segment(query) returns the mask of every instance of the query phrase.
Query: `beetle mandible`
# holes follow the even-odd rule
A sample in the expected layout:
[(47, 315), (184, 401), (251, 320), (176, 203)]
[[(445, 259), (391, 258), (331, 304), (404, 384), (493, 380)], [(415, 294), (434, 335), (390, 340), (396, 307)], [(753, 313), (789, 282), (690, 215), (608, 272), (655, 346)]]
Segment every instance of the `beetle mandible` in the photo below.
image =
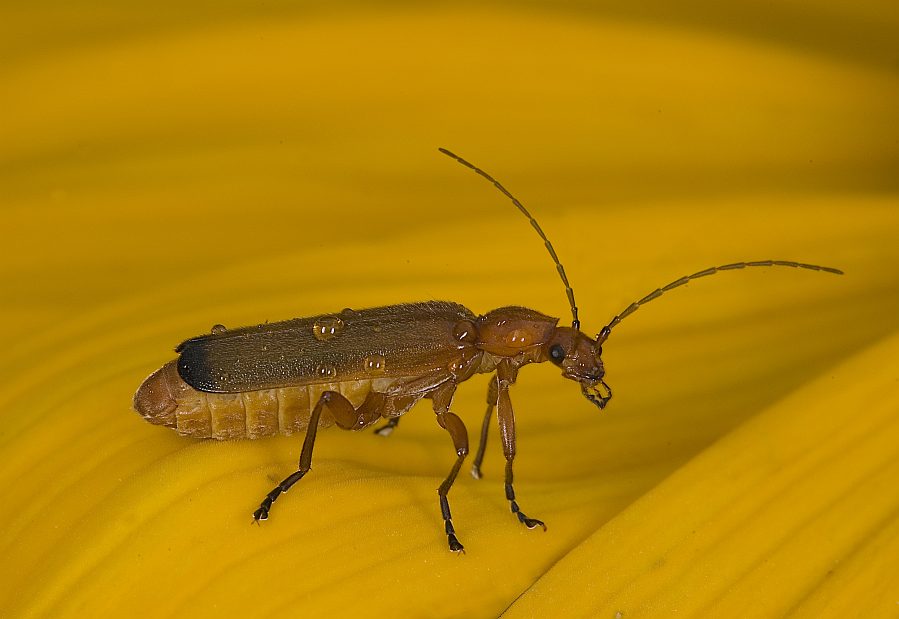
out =
[(740, 262), (704, 269), (655, 290), (616, 314), (594, 339), (581, 331), (573, 290), (554, 248), (533, 216), (514, 196), (489, 174), (442, 147), (440, 151), (487, 179), (519, 209), (543, 241), (564, 285), (572, 316), (572, 326), (558, 326), (558, 319), (524, 307), (503, 307), (478, 316), (457, 303), (434, 301), (388, 306), (233, 329), (216, 325), (209, 334), (186, 340), (175, 349), (179, 356), (149, 376), (134, 395), (134, 408), (150, 423), (168, 426), (189, 437), (224, 439), (254, 438), (305, 431), (298, 468), (266, 495), (253, 515), (253, 521), (267, 520), (274, 501), (309, 472), (318, 428), (334, 424), (345, 430), (360, 430), (387, 419), (375, 432), (386, 436), (419, 400), (430, 399), (439, 425), (450, 434), (457, 460), (437, 492), (450, 551), (464, 551), (453, 526), (447, 495), (469, 452), (468, 432), (461, 419), (450, 410), (457, 385), (477, 373), (491, 373), (479, 447), (471, 472), (478, 479), (489, 427), (495, 409), (505, 460), (505, 495), (514, 516), (529, 529), (546, 526), (541, 520), (526, 516), (519, 507), (513, 486), (513, 463), (516, 453), (515, 420), (509, 393), (521, 366), (549, 361), (561, 369), (563, 377), (578, 383), (585, 398), (602, 410), (612, 397), (601, 356), (603, 344), (620, 321), (652, 300), (695, 279), (728, 270), (780, 266), (843, 274), (839, 269), (783, 260)]

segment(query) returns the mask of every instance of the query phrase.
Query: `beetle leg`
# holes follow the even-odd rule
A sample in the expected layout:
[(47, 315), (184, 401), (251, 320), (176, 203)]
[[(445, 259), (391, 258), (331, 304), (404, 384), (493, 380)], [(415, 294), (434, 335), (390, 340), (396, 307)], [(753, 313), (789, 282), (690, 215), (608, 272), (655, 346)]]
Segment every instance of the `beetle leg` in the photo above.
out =
[(475, 456), (471, 471), (472, 478), (481, 479), (482, 475), (481, 470), (481, 466), (484, 458), (490, 423), (492, 418), (498, 395), (497, 382), (497, 377), (495, 373), (491, 378), (488, 389), (487, 400), (488, 407), (481, 426), (480, 439), (477, 452)]
[(381, 436), (389, 436), (398, 425), (400, 417), (393, 417), (388, 420), (385, 424), (375, 429), (374, 433)]
[(449, 432), (457, 455), (457, 459), (448, 475), (438, 489), (439, 500), (441, 511), (445, 524), (445, 530), (448, 540), (450, 550), (454, 552), (464, 552), (464, 548), (456, 536), (453, 524), (447, 495), (459, 472), (469, 449), (467, 430), (462, 420), (456, 415), (448, 410), (456, 387), (455, 383), (449, 383), (437, 390), (432, 396), (436, 417), (440, 426)]
[(378, 418), (384, 401), (383, 395), (371, 392), (357, 410), (343, 395), (335, 391), (325, 391), (321, 395), (310, 416), (299, 460), (298, 470), (280, 482), (263, 500), (253, 516), (255, 522), (267, 519), (272, 505), (282, 493), (286, 492), (311, 469), (311, 459), (321, 414), (326, 409), (332, 413), (338, 426), (346, 430), (358, 429), (371, 423)]
[(468, 440), (467, 431), (461, 419), (452, 412), (437, 413), (438, 423), (450, 433), (457, 454), (457, 458), (449, 474), (438, 489), (439, 500), (450, 550), (454, 552), (459, 552), (465, 550), (455, 534), (447, 495), (456, 478), (465, 458), (468, 453)]
[(399, 381), (387, 389), (385, 403), (381, 414), (389, 419), (385, 424), (375, 429), (374, 433), (384, 437), (389, 436), (398, 425), (400, 416), (409, 410), (426, 392), (438, 389), (453, 378), (448, 374), (438, 374), (403, 382)]
[(517, 503), (513, 486), (513, 462), (516, 451), (515, 426), (514, 414), (508, 391), (509, 385), (514, 379), (514, 371), (507, 364), (501, 364), (497, 373), (498, 396), (497, 401), (497, 414), (504, 455), (506, 460), (505, 477), (505, 492), (507, 500), (509, 500), (512, 513), (516, 515), (520, 522), (530, 529), (540, 526), (546, 531), (546, 526), (541, 520), (527, 517), (520, 509)]

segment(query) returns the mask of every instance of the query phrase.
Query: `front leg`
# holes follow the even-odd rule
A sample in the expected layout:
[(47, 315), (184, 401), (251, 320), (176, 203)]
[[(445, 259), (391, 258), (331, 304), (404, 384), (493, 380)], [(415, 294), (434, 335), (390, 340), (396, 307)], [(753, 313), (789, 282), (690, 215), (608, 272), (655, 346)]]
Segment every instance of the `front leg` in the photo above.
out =
[(511, 511), (518, 517), (519, 521), (531, 529), (541, 526), (546, 531), (546, 525), (540, 520), (527, 517), (520, 509), (517, 503), (513, 485), (513, 462), (516, 452), (515, 421), (509, 393), (509, 385), (514, 382), (515, 371), (508, 361), (502, 361), (497, 368), (497, 385), (498, 389), (497, 406), (497, 414), (504, 455), (506, 460), (505, 477), (505, 491), (506, 497), (510, 502)]

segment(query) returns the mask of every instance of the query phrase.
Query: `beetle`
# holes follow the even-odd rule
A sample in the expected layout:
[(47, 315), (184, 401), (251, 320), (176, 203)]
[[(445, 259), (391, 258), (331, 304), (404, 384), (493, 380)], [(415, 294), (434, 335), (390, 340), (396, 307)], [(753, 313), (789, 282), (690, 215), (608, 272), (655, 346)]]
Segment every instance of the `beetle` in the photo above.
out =
[(705, 269), (654, 290), (619, 313), (593, 338), (581, 331), (573, 289), (552, 244), (530, 212), (491, 175), (442, 147), (440, 151), (489, 181), (519, 209), (543, 241), (564, 285), (572, 316), (571, 326), (558, 326), (558, 319), (524, 307), (502, 307), (478, 316), (457, 302), (433, 301), (393, 305), (231, 329), (216, 324), (211, 333), (186, 340), (175, 349), (179, 356), (149, 376), (135, 393), (133, 406), (150, 423), (168, 426), (189, 437), (222, 439), (255, 438), (306, 431), (297, 468), (266, 495), (253, 515), (253, 521), (266, 520), (275, 501), (309, 472), (318, 428), (335, 424), (344, 430), (362, 430), (385, 418), (386, 424), (374, 431), (387, 436), (397, 425), (400, 417), (422, 399), (430, 399), (438, 424), (449, 433), (457, 459), (437, 491), (449, 550), (462, 553), (463, 547), (456, 535), (447, 496), (469, 452), (468, 432), (462, 420), (450, 410), (457, 385), (478, 373), (491, 373), (479, 447), (470, 472), (479, 479), (488, 429), (495, 410), (505, 461), (505, 496), (512, 512), (527, 528), (547, 527), (541, 520), (527, 516), (519, 507), (513, 485), (513, 463), (516, 453), (515, 419), (509, 393), (521, 366), (549, 361), (561, 369), (563, 377), (578, 383), (586, 400), (603, 410), (613, 395), (606, 382), (601, 350), (612, 329), (639, 307), (688, 282), (720, 272), (755, 267), (792, 267), (842, 275), (840, 269), (784, 260), (768, 260), (733, 263)]

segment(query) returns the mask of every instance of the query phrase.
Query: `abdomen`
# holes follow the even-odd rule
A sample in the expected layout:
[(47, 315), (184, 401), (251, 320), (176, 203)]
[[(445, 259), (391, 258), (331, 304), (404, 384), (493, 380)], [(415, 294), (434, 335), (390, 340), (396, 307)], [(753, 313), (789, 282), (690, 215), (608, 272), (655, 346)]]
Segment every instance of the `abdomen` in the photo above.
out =
[[(289, 435), (305, 430), (313, 408), (324, 391), (337, 391), (358, 407), (369, 393), (374, 382), (380, 391), (393, 381), (389, 379), (359, 380), (298, 386), (292, 386), (237, 393), (209, 393), (196, 390), (185, 383), (178, 374), (176, 361), (170, 361), (147, 378), (135, 394), (134, 409), (148, 421), (174, 429), (180, 434), (197, 438), (212, 438), (221, 440), (246, 438), (253, 439), (280, 434)], [(335, 422), (326, 410), (321, 416), (319, 427), (327, 427)]]

